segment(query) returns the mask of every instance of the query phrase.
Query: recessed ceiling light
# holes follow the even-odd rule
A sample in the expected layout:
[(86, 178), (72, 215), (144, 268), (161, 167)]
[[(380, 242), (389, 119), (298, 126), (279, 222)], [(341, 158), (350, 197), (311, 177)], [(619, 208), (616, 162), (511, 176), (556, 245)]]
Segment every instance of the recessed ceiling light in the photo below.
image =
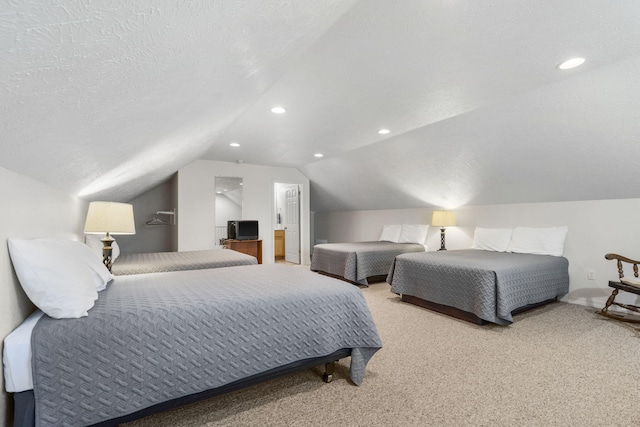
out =
[(236, 142), (233, 142), (229, 144), (232, 147), (239, 147), (240, 145), (240, 144)]
[(272, 112), (276, 114), (282, 114), (286, 112), (286, 109), (282, 107), (277, 107), (279, 106), (271, 108), (271, 112)]
[(378, 132), (378, 134), (384, 135), (385, 134), (389, 134), (390, 132), (390, 130), (386, 129), (380, 129)]
[(570, 69), (581, 65), (585, 62), (585, 58), (577, 57), (565, 61), (561, 63), (557, 66), (558, 69), (563, 70)]
[(314, 153), (314, 157), (318, 158), (322, 158), (323, 156), (324, 155), (320, 153), (316, 153), (315, 155)]

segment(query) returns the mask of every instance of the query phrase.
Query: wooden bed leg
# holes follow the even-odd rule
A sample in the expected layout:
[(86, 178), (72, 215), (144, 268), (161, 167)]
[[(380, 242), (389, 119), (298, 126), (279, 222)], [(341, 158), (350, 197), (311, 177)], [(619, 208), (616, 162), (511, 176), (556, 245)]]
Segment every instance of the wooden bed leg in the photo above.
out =
[(329, 383), (332, 381), (335, 368), (335, 362), (330, 362), (325, 364), (325, 373), (324, 373), (322, 378), (325, 383)]

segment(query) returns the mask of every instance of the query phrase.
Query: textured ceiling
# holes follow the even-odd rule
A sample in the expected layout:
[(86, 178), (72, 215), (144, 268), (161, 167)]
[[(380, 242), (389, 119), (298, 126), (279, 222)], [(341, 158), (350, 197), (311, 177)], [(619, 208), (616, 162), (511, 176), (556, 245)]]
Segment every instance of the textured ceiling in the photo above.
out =
[[(320, 211), (556, 201), (640, 197), (640, 182), (637, 178), (640, 127), (640, 3), (635, 1), (575, 0), (498, 2), (406, 0), (400, 3), (383, 0), (339, 1), (147, 1), (104, 3), (65, 0), (56, 2), (8, 2), (0, 13), (0, 166), (91, 199), (127, 200), (157, 185), (177, 170), (199, 158), (300, 168), (312, 181), (312, 210)], [(554, 66), (573, 55), (588, 58), (584, 66), (561, 72)], [(287, 114), (275, 115), (268, 110), (275, 105), (287, 107)], [(392, 130), (388, 135), (376, 134), (381, 127)], [(323, 160), (312, 157), (321, 151)]]
[(353, 2), (337, 0), (303, 3), (248, 1), (124, 1), (116, 2), (60, 0), (42, 2), (6, 1), (0, 13), (0, 109), (2, 117), (0, 166), (92, 199), (126, 200), (160, 183), (177, 170), (199, 158), (237, 118), (269, 89), (295, 60), (313, 44)]

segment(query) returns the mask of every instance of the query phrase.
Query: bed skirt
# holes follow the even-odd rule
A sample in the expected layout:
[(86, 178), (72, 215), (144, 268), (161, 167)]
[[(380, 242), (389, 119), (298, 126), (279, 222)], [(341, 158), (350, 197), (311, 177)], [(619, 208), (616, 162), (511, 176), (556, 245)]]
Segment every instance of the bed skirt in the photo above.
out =
[[(433, 311), (453, 317), (482, 326), (492, 323), (479, 317), (473, 313), (462, 310), (455, 307), (444, 305), (429, 301), (414, 296), (402, 294), (401, 299), (403, 301)], [(513, 310), (510, 314), (515, 315), (549, 304), (553, 302), (557, 302), (557, 298), (553, 298), (538, 303), (530, 304), (524, 306)]]

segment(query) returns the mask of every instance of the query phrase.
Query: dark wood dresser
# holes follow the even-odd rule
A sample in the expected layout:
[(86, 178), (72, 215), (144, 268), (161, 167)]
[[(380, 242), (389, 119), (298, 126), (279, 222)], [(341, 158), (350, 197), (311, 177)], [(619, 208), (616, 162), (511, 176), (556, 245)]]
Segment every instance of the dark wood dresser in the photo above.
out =
[(262, 264), (262, 240), (227, 240), (225, 243), (225, 248), (230, 249), (253, 256), (257, 258), (258, 264)]

